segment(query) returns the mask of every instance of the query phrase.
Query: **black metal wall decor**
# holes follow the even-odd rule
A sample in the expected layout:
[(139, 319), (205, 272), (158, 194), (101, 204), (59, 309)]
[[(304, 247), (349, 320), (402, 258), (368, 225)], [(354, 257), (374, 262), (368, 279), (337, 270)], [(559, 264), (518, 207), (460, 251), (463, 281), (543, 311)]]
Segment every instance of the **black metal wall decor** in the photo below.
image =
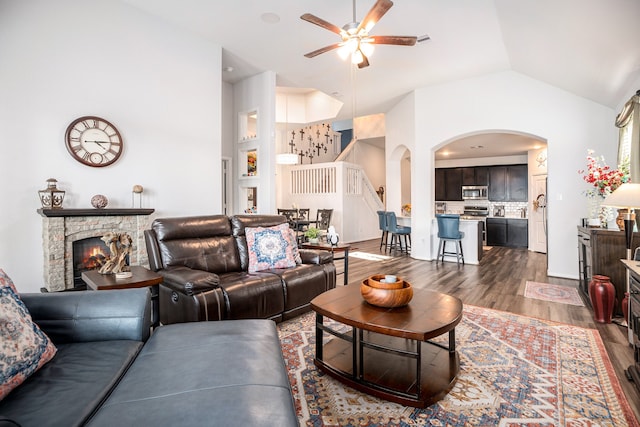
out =
[(290, 148), (290, 153), (296, 153), (300, 158), (300, 164), (303, 164), (306, 156), (309, 160), (309, 164), (313, 164), (313, 158), (321, 155), (321, 151), (328, 152), (328, 147), (333, 145), (336, 138), (336, 133), (331, 130), (331, 125), (323, 123), (321, 124), (311, 125), (291, 132), (289, 140), (287, 144)]

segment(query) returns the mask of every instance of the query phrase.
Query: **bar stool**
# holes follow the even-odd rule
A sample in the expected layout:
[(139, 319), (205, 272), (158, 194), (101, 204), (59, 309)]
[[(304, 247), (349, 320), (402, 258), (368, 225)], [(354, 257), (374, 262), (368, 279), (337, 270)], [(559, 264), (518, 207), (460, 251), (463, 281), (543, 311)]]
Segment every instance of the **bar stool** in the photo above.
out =
[(388, 234), (385, 211), (377, 211), (377, 212), (379, 219), (379, 227), (381, 231), (380, 250), (384, 246), (386, 252), (386, 249), (388, 245)]
[[(411, 240), (410, 241), (411, 227), (405, 226), (398, 226), (396, 217), (395, 212), (385, 212), (387, 231), (392, 236), (391, 243), (389, 246), (389, 251), (391, 248), (395, 248), (396, 242), (395, 244), (396, 237), (398, 240), (397, 244), (401, 252), (409, 252)], [(405, 243), (405, 247), (403, 251), (402, 242), (403, 238)]]
[[(461, 260), (464, 266), (464, 259), (462, 247), (462, 240), (464, 237), (464, 233), (459, 230), (460, 215), (455, 214), (436, 214), (438, 226), (438, 236), (440, 239), (438, 251), (437, 262), (441, 259), (442, 263), (444, 262), (444, 255), (455, 255), (457, 264), (459, 264)], [(446, 242), (454, 242), (456, 252), (446, 252)]]

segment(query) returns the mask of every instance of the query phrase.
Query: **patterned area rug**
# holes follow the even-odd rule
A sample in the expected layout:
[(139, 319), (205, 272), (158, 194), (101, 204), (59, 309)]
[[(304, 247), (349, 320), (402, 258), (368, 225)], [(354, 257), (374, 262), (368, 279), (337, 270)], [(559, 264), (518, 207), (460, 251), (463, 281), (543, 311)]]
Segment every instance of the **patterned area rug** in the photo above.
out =
[(443, 427), (472, 426), (527, 426), (531, 427), (564, 426), (639, 426), (624, 396), (597, 331), (465, 305), (463, 321), (456, 327), (456, 341), (461, 367), (458, 381), (451, 392), (441, 401), (424, 409), (407, 407), (375, 398), (354, 390), (318, 371), (313, 362), (315, 344), (314, 313), (308, 313), (296, 319), (281, 323), (278, 328), (301, 426), (338, 426), (353, 427), (376, 426), (439, 426)]
[(524, 297), (553, 302), (581, 306), (585, 306), (576, 288), (539, 282), (527, 281), (525, 285), (525, 290)]

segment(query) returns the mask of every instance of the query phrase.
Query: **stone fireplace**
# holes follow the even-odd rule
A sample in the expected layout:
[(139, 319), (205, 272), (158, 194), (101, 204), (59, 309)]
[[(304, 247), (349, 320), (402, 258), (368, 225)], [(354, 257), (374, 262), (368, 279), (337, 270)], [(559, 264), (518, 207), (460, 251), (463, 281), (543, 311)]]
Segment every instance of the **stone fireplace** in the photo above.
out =
[(74, 288), (73, 242), (94, 237), (101, 237), (108, 232), (128, 233), (133, 241), (133, 251), (130, 258), (130, 265), (139, 265), (148, 266), (148, 258), (144, 238), (144, 230), (150, 228), (150, 215), (155, 209), (38, 209), (38, 213), (43, 217), (43, 228), (44, 276), (45, 288), (49, 291), (61, 291)]

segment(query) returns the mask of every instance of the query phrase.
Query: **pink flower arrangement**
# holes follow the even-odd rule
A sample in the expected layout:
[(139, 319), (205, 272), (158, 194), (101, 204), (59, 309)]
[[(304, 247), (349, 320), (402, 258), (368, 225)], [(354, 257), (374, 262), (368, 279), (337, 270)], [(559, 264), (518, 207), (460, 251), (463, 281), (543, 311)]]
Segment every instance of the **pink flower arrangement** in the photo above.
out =
[(586, 195), (591, 198), (599, 197), (604, 198), (618, 188), (621, 184), (629, 181), (629, 167), (627, 162), (620, 165), (618, 169), (612, 169), (604, 163), (604, 156), (594, 157), (594, 150), (588, 150), (587, 161), (587, 170), (578, 170), (578, 173), (583, 174), (583, 180), (596, 188), (585, 191)]

